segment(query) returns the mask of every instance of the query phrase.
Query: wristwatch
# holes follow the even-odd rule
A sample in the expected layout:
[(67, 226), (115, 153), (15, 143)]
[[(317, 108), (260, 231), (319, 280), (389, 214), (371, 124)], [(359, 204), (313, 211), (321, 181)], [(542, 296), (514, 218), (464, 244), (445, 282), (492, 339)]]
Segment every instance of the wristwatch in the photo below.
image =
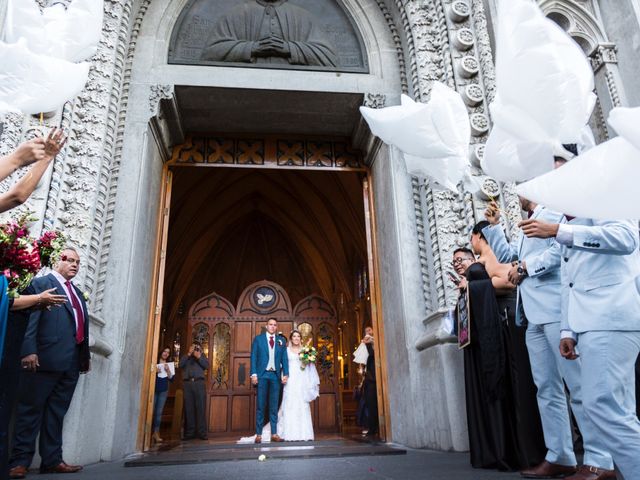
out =
[(528, 275), (527, 270), (523, 267), (521, 262), (518, 262), (518, 264), (517, 273), (521, 276), (525, 277)]

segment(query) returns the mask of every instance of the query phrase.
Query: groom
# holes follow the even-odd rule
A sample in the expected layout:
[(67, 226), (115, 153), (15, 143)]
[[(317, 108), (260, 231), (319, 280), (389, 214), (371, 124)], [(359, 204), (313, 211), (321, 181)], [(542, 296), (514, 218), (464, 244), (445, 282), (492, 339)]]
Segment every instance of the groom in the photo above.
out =
[(277, 322), (276, 318), (270, 318), (266, 325), (266, 333), (255, 336), (251, 350), (251, 380), (253, 385), (257, 385), (256, 432), (255, 443), (261, 443), (261, 437), (264, 421), (265, 407), (269, 399), (269, 415), (272, 435), (270, 441), (277, 442), (283, 441), (277, 434), (278, 405), (280, 392), (280, 383), (286, 384), (288, 377), (288, 361), (285, 341), (277, 333)]

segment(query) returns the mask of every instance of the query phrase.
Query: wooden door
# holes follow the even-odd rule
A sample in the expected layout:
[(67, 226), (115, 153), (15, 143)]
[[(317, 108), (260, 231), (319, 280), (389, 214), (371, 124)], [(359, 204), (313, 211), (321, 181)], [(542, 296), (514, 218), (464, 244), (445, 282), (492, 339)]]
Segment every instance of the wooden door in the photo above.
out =
[(188, 338), (200, 341), (210, 363), (207, 379), (209, 433), (213, 435), (249, 435), (255, 431), (255, 406), (256, 390), (252, 387), (250, 379), (250, 361), (251, 345), (255, 336), (264, 333), (264, 326), (269, 318), (278, 318), (278, 332), (287, 338), (294, 327), (300, 329), (305, 339), (309, 339), (319, 352), (317, 367), (321, 379), (320, 398), (311, 404), (315, 431), (337, 431), (339, 427), (339, 386), (336, 367), (337, 355), (337, 321), (333, 307), (325, 300), (317, 296), (309, 296), (292, 308), (289, 298), (282, 287), (272, 282), (262, 281), (245, 288), (235, 308), (225, 299), (214, 293), (195, 302), (189, 312)]

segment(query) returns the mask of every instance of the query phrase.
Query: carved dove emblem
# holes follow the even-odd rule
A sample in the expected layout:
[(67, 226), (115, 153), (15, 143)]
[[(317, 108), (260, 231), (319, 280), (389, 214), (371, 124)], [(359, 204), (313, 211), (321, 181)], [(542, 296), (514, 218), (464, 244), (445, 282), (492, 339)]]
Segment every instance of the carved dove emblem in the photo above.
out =
[(257, 301), (258, 305), (262, 305), (271, 301), (271, 299), (272, 301), (274, 296), (271, 294), (265, 294), (257, 293)]

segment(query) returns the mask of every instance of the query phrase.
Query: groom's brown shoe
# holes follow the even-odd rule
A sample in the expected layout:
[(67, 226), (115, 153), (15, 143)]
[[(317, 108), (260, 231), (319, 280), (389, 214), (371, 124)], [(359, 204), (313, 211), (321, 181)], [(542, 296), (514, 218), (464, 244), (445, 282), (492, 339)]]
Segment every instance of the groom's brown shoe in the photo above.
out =
[(540, 464), (533, 468), (521, 471), (520, 474), (523, 478), (536, 479), (548, 479), (563, 478), (575, 474), (577, 470), (576, 466), (565, 466), (548, 462), (545, 460)]
[(271, 441), (274, 442), (284, 442), (284, 440), (276, 434), (271, 436)]
[(262, 437), (260, 435), (256, 435), (254, 442), (254, 443), (258, 444), (262, 443)]

